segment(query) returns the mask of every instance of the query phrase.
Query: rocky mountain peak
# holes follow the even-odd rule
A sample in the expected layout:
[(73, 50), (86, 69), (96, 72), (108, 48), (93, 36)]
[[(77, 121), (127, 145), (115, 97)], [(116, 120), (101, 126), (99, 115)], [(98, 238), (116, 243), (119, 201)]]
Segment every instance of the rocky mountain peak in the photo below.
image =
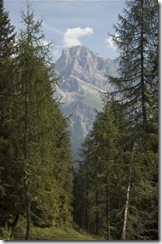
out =
[[(73, 47), (64, 49), (61, 56), (56, 63), (56, 70), (63, 75), (65, 79), (67, 79), (71, 76), (74, 75), (72, 76), (78, 77), (87, 82), (98, 86), (102, 89), (103, 88), (103, 84), (99, 85), (99, 81), (102, 80), (106, 81), (105, 76), (105, 74), (110, 75), (114, 74), (116, 71), (116, 64), (113, 60), (109, 59), (104, 59), (86, 47), (84, 46), (75, 46)], [(106, 85), (105, 89), (108, 89), (108, 83), (106, 84), (105, 82), (104, 86)]]
[(70, 57), (75, 59), (77, 57), (81, 58), (80, 57), (94, 56), (96, 55), (97, 57), (97, 54), (92, 51), (88, 48), (84, 46), (71, 46), (73, 47), (63, 49), (62, 54), (65, 57)]
[(74, 46), (70, 48), (65, 48), (62, 52), (62, 54), (56, 64), (56, 69), (65, 76), (66, 76), (66, 78), (71, 74), (75, 75), (77, 70), (80, 74), (84, 72), (89, 72), (93, 70), (93, 66), (92, 63), (96, 63), (97, 57), (98, 56), (86, 47), (84, 46)]
[(67, 116), (71, 114), (74, 114), (70, 128), (71, 134), (71, 138), (72, 150), (75, 160), (79, 159), (78, 158), (77, 153), (80, 146), (91, 127), (95, 119), (96, 114), (96, 110), (101, 110), (102, 106), (102, 102), (100, 92), (111, 91), (111, 86), (104, 74), (111, 75), (115, 75), (117, 71), (118, 62), (114, 60), (108, 59), (104, 59), (86, 47), (84, 46), (75, 46), (73, 47), (64, 49), (61, 56), (58, 60), (55, 65), (56, 71), (62, 75), (62, 82), (57, 90), (57, 95), (61, 100), (63, 104), (62, 109), (63, 113)]

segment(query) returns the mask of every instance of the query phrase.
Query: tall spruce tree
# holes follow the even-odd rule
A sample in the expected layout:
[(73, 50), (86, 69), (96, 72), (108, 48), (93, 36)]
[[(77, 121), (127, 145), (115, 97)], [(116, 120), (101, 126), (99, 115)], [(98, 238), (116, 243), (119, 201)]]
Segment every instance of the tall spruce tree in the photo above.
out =
[(124, 235), (124, 239), (158, 239), (157, 230), (158, 206), (157, 202), (158, 196), (157, 184), (158, 186), (158, 77), (157, 73), (158, 69), (158, 1), (152, 1), (138, 0), (136, 1), (127, 1), (123, 16), (119, 15), (119, 22), (115, 29), (116, 33), (112, 37), (120, 52), (119, 61), (120, 59), (119, 73), (119, 77), (109, 77), (110, 82), (115, 86), (115, 90), (112, 94), (118, 94), (117, 99), (121, 101), (122, 106), (126, 110), (127, 116), (132, 123), (132, 136), (135, 153), (135, 157), (133, 157), (133, 167), (131, 175), (133, 182), (133, 186), (129, 192), (130, 211), (127, 209), (129, 213), (127, 216), (127, 230)]
[[(21, 29), (14, 48), (15, 52), (11, 59), (9, 51), (5, 61), (11, 61), (12, 65), (12, 71), (4, 75), (4, 91), (2, 98), (5, 103), (4, 111), (5, 123), (1, 124), (1, 132), (3, 133), (1, 137), (1, 161), (0, 168), (2, 169), (1, 186), (0, 190), (2, 194), (0, 206), (2, 215), (1, 226), (5, 226), (6, 222), (10, 226), (15, 226), (20, 216), (25, 217), (27, 221), (25, 239), (30, 240), (30, 229), (31, 221), (34, 225), (43, 227), (63, 225), (72, 222), (72, 185), (73, 177), (72, 162), (69, 141), (69, 135), (67, 131), (67, 122), (60, 111), (59, 103), (54, 100), (55, 85), (58, 82), (50, 54), (50, 48), (51, 44), (44, 45), (44, 35), (41, 28), (41, 21), (35, 21), (34, 12), (31, 8), (31, 4), (27, 3), (27, 11), (22, 13), (22, 22), (25, 28)], [(11, 79), (6, 76), (12, 74)], [(7, 93), (8, 99), (4, 98)]]
[(13, 104), (14, 96), (13, 91), (14, 87), (13, 78), (13, 60), (12, 55), (15, 54), (15, 49), (14, 47), (15, 43), (15, 39), (14, 26), (11, 26), (8, 12), (6, 12), (4, 8), (4, 4), (3, 0), (1, 0), (0, 3), (0, 165), (1, 175), (0, 208), (0, 215), (1, 217), (0, 222), (0, 226), (14, 226), (18, 220), (17, 205), (16, 195), (19, 196), (20, 189), (19, 184), (19, 177), (15, 177), (16, 173), (14, 162), (16, 155), (17, 150), (13, 136), (15, 127), (13, 112)]
[(150, 116), (150, 107), (154, 99), (155, 92), (158, 95), (158, 76), (157, 78), (158, 58), (158, 4), (157, 0), (153, 1), (137, 0), (139, 1), (127, 1), (123, 16), (119, 15), (119, 22), (117, 26), (115, 26), (115, 35), (112, 35), (114, 43), (115, 43), (119, 50), (120, 54), (119, 58), (120, 62), (119, 70), (119, 78), (115, 77), (109, 77), (110, 81), (116, 88), (115, 93), (120, 93), (124, 106), (128, 107), (128, 112), (130, 113), (132, 118), (136, 123), (140, 124), (142, 123), (143, 125), (149, 122)]
[(70, 155), (68, 140), (68, 134), (66, 130), (66, 122), (59, 110), (59, 106), (53, 98), (53, 94), (57, 79), (54, 73), (54, 68), (50, 56), (50, 44), (44, 46), (44, 36), (41, 30), (41, 21), (34, 21), (34, 13), (31, 9), (30, 3), (28, 4), (26, 13), (22, 11), (22, 18), (25, 28), (20, 31), (20, 35), (17, 42), (17, 51), (15, 59), (15, 81), (17, 85), (15, 91), (17, 97), (15, 111), (17, 118), (17, 128), (16, 137), (20, 150), (17, 160), (22, 174), (24, 194), (24, 206), (26, 210), (26, 214), (27, 223), (25, 240), (29, 239), (30, 235), (30, 224), (32, 220), (36, 225), (44, 227), (45, 226), (55, 225), (59, 226), (71, 220), (71, 201), (72, 179), (72, 161)]

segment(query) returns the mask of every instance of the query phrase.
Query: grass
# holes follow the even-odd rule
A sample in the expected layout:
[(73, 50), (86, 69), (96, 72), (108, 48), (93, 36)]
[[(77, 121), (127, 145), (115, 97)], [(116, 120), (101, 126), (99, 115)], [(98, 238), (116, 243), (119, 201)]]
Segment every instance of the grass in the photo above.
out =
[[(31, 240), (40, 240), (44, 241), (47, 240), (66, 241), (90, 241), (97, 240), (97, 237), (91, 235), (81, 230), (77, 230), (71, 227), (66, 226), (58, 228), (57, 227), (43, 228), (36, 227), (32, 225), (31, 224), (30, 239)], [(25, 223), (23, 219), (21, 219), (21, 220), (11, 236), (11, 230), (9, 230), (6, 228), (3, 229), (0, 234), (0, 239), (3, 240), (24, 240), (25, 234)]]
[(37, 228), (35, 231), (35, 235), (32, 235), (31, 233), (31, 240), (57, 240), (61, 241), (66, 240), (95, 240), (95, 238), (94, 238), (90, 235), (89, 234), (77, 231), (72, 228), (64, 227), (60, 228), (47, 228), (43, 229)]

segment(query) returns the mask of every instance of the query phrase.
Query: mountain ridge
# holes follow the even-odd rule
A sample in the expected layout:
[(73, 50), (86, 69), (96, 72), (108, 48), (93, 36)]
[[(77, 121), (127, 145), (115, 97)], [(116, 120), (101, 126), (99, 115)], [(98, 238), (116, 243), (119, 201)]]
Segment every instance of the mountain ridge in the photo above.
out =
[(74, 115), (71, 120), (71, 124), (69, 129), (71, 134), (71, 139), (72, 151), (73, 157), (75, 161), (79, 160), (79, 157), (77, 153), (85, 137), (91, 128), (96, 116), (96, 110), (101, 112), (102, 106), (101, 92), (111, 91), (112, 88), (105, 75), (113, 75), (113, 76), (117, 74), (118, 62), (117, 60), (105, 59), (101, 57), (97, 54), (92, 51), (88, 48), (84, 46), (74, 46), (74, 47), (63, 49), (62, 54), (55, 64), (56, 72), (62, 76), (61, 82), (59, 86), (56, 91), (57, 97), (62, 103), (62, 111), (65, 116), (68, 116), (73, 113)]

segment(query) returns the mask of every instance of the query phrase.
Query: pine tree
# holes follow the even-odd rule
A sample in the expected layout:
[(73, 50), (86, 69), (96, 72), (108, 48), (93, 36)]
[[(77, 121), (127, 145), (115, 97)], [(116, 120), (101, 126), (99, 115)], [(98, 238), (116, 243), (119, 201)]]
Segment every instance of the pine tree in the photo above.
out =
[[(117, 26), (115, 26), (115, 35), (111, 37), (113, 37), (113, 41), (117, 46), (119, 50), (120, 54), (119, 78), (109, 77), (112, 84), (116, 86), (115, 92), (122, 94), (122, 97), (124, 101), (124, 106), (128, 107), (128, 112), (134, 117), (134, 121), (145, 124), (149, 121), (150, 115), (149, 110), (151, 101), (154, 99), (154, 92), (158, 90), (157, 75), (155, 75), (157, 68), (157, 65), (155, 69), (155, 62), (157, 63), (158, 58), (157, 54), (158, 46), (158, 36), (157, 32), (158, 28), (158, 9), (157, 1), (151, 1), (139, 0), (137, 1), (126, 1), (126, 7), (127, 7), (124, 11), (124, 16), (119, 15), (119, 22)], [(154, 59), (149, 59), (154, 55)]]
[(30, 233), (30, 224), (32, 220), (35, 225), (43, 227), (53, 225), (59, 226), (71, 220), (71, 201), (72, 179), (72, 162), (68, 142), (69, 138), (66, 129), (66, 124), (65, 120), (61, 114), (57, 103), (53, 98), (53, 94), (57, 80), (54, 72), (54, 68), (50, 56), (50, 44), (46, 45), (43, 44), (44, 36), (41, 30), (41, 21), (34, 21), (34, 13), (31, 8), (29, 3), (27, 6), (27, 13), (22, 12), (22, 19), (26, 27), (20, 31), (20, 35), (17, 42), (17, 53), (14, 60), (15, 64), (15, 78), (17, 86), (15, 90), (17, 98), (15, 112), (17, 116), (17, 127), (16, 138), (20, 148), (20, 152), (17, 159), (21, 169), (24, 193), (24, 203), (26, 211), (25, 215), (27, 220), (26, 235), (25, 239), (29, 239)]
[[(132, 141), (135, 148), (135, 156), (133, 160), (132, 175), (133, 186), (129, 194), (131, 200), (129, 205), (127, 227), (127, 233), (124, 238), (129, 239), (157, 239), (157, 206), (158, 162), (158, 108), (158, 77), (157, 73), (158, 67), (158, 5), (157, 1), (151, 1), (139, 0), (137, 1), (126, 1), (126, 8), (124, 11), (124, 16), (119, 15), (119, 22), (117, 26), (115, 26), (115, 36), (112, 35), (114, 42), (117, 46), (120, 52), (119, 61), (120, 59), (119, 73), (119, 77), (109, 77), (110, 81), (115, 87), (113, 94), (118, 94), (118, 100), (120, 100), (128, 118), (132, 122), (131, 131), (132, 136), (128, 139)], [(155, 196), (155, 202), (151, 196)], [(131, 154), (132, 148), (130, 148), (130, 156)], [(153, 217), (154, 221), (150, 221)]]
[[(1, 0), (0, 3), (0, 159), (1, 181), (1, 186), (0, 209), (0, 216), (1, 214), (0, 226), (14, 226), (18, 219), (18, 211), (16, 210), (19, 205), (18, 203), (20, 199), (19, 200), (20, 187), (19, 176), (15, 177), (16, 173), (14, 166), (14, 162), (17, 152), (17, 148), (15, 144), (13, 133), (15, 126), (15, 119), (13, 115), (13, 104), (14, 96), (13, 91), (14, 87), (13, 78), (13, 56), (15, 53), (15, 39), (14, 26), (11, 26), (8, 12), (6, 12), (4, 8), (4, 4), (3, 0)], [(15, 195), (17, 195), (17, 200)]]
[[(12, 72), (9, 73), (12, 79), (8, 79), (4, 91), (10, 90), (8, 95), (9, 99), (6, 101), (4, 113), (6, 119), (5, 124), (1, 124), (2, 132), (1, 143), (3, 143), (1, 150), (1, 161), (0, 168), (3, 176), (1, 180), (2, 187), (0, 189), (2, 196), (0, 206), (3, 218), (0, 225), (5, 226), (7, 222), (9, 227), (17, 224), (20, 215), (25, 217), (27, 222), (25, 240), (30, 239), (30, 228), (31, 222), (37, 226), (45, 227), (54, 226), (60, 226), (72, 222), (72, 190), (73, 172), (69, 141), (69, 135), (67, 131), (67, 121), (60, 112), (60, 104), (54, 100), (55, 85), (59, 81), (55, 74), (54, 66), (50, 54), (50, 48), (51, 44), (44, 45), (44, 35), (41, 29), (41, 21), (35, 21), (34, 17), (34, 13), (29, 3), (27, 6), (27, 12), (22, 12), (22, 21), (25, 27), (21, 29), (14, 48), (15, 52), (11, 59), (10, 55), (7, 61), (11, 61)], [(8, 73), (6, 73), (3, 81), (7, 81)]]

